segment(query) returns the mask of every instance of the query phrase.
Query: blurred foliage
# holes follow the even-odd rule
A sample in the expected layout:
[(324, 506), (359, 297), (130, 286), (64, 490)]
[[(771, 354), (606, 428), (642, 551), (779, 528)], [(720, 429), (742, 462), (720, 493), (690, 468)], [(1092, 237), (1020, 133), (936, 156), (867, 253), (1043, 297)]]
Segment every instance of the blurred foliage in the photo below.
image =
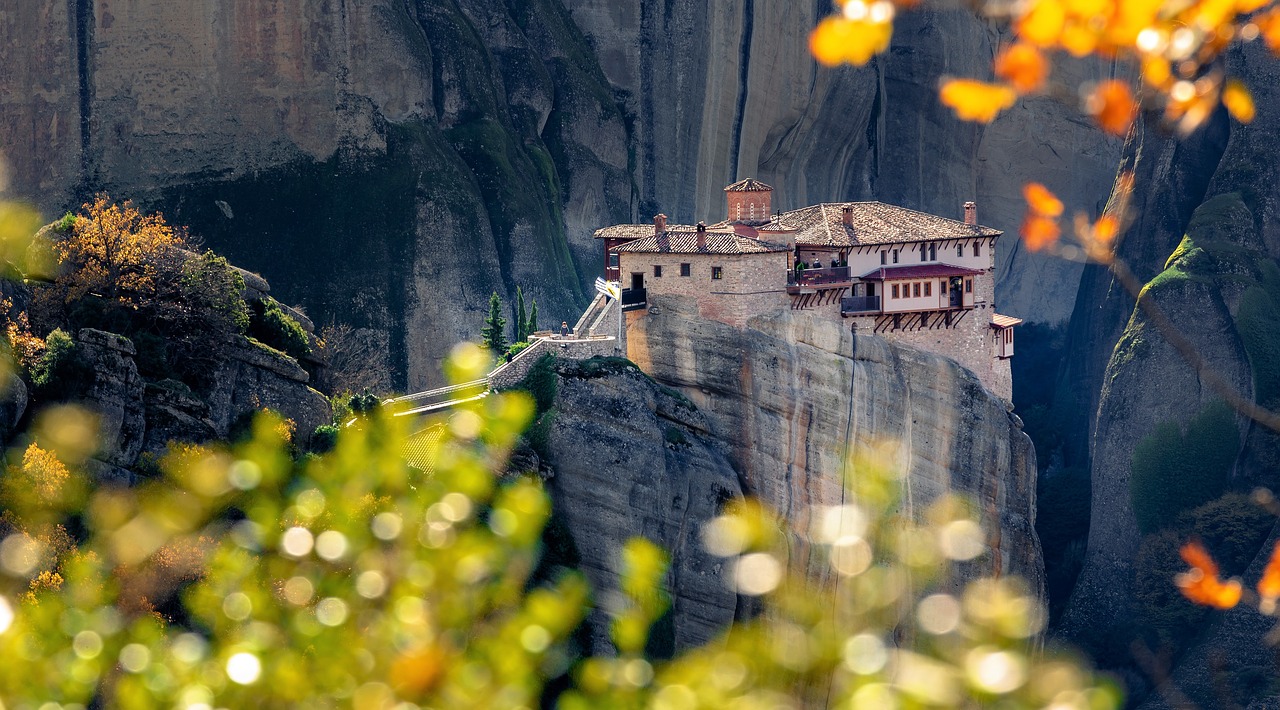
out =
[(1173, 524), (1180, 513), (1219, 497), (1224, 491), (1241, 444), (1234, 411), (1225, 402), (1217, 401), (1206, 406), (1189, 421), (1184, 428), (1171, 421), (1158, 425), (1154, 431), (1138, 443), (1133, 452), (1130, 485), (1131, 502), (1139, 528), (1147, 534)]
[[(538, 568), (551, 504), (536, 477), (495, 478), (536, 409), (531, 397), (519, 391), (492, 395), (457, 408), (430, 444), (431, 476), (406, 464), (400, 453), (419, 426), (381, 406), (341, 430), (330, 453), (297, 459), (280, 420), (266, 413), (254, 420), (252, 437), (230, 447), (178, 446), (160, 463), (165, 475), (132, 488), (90, 486), (77, 467), (92, 448), (92, 427), (74, 408), (56, 410), (57, 419), (36, 429), (3, 493), (9, 513), (0, 547), (0, 696), (7, 707), (37, 707), (50, 700), (77, 706), (528, 707), (550, 701), (566, 707), (953, 707), (996, 701), (1003, 707), (1114, 708), (1119, 698), (1076, 662), (1034, 650), (1045, 616), (1034, 596), (1014, 578), (964, 580), (951, 565), (976, 559), (986, 551), (986, 537), (963, 502), (943, 496), (917, 520), (902, 517), (897, 502), (898, 481), (890, 454), (874, 452), (851, 462), (850, 503), (816, 510), (808, 539), (826, 570), (814, 578), (787, 571), (787, 549), (794, 543), (773, 513), (750, 501), (734, 503), (703, 532), (707, 548), (726, 559), (725, 578), (743, 596), (759, 598), (762, 611), (710, 643), (660, 663), (649, 654), (658, 623), (670, 610), (666, 554), (647, 541), (635, 539), (622, 549), (621, 598), (608, 606), (616, 656), (578, 659), (570, 640), (590, 604), (590, 589), (574, 570)], [(456, 379), (470, 382), (489, 366), (479, 347), (466, 345), (449, 364)]]
[(43, 401), (60, 401), (75, 395), (88, 380), (91, 374), (79, 353), (77, 345), (69, 335), (60, 329), (55, 329), (46, 337), (43, 352), (30, 368), (30, 375), (35, 397)]

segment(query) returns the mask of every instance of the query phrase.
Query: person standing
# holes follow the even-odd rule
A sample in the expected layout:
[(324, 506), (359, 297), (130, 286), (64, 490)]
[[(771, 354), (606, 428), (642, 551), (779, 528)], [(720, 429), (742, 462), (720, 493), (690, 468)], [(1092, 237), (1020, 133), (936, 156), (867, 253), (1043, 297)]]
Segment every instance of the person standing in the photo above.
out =
[(569, 329), (566, 321), (562, 321), (560, 332), (562, 338), (567, 338), (569, 334)]

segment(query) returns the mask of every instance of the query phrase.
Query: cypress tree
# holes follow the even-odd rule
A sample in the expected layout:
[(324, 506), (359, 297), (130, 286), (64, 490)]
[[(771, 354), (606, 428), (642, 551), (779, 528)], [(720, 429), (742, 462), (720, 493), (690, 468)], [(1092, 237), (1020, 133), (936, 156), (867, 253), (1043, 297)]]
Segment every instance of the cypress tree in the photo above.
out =
[(515, 334), (516, 342), (526, 342), (528, 337), (527, 319), (525, 303), (521, 287), (517, 286), (517, 307), (515, 325)]
[(537, 319), (538, 321), (538, 309), (536, 299), (533, 299), (531, 309), (527, 323), (526, 330), (527, 336), (537, 332), (538, 328)]
[(506, 345), (504, 330), (506, 321), (501, 314), (501, 301), (496, 291), (491, 294), (489, 313), (485, 321), (485, 325), (481, 332), (484, 346), (491, 350), (498, 357), (505, 353)]

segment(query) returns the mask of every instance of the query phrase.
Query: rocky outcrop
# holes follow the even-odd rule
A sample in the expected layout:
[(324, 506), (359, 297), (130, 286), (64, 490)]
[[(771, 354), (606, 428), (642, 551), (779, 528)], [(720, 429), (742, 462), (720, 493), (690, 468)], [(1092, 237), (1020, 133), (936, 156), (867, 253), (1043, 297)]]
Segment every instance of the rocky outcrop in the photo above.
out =
[(202, 444), (217, 438), (217, 430), (210, 416), (211, 412), (208, 404), (196, 397), (184, 385), (168, 381), (159, 385), (147, 384), (144, 395), (146, 411), (146, 432), (144, 450), (158, 456), (166, 451), (169, 443), (173, 441)]
[(84, 391), (77, 396), (98, 418), (99, 449), (94, 458), (112, 467), (126, 468), (134, 464), (143, 447), (145, 428), (144, 386), (133, 359), (136, 352), (132, 342), (125, 337), (97, 330), (85, 328), (77, 333), (77, 355), (81, 358), (88, 377)]
[[(439, 382), (438, 364), (454, 341), (477, 336), (490, 292), (536, 298), (547, 321), (574, 320), (598, 267), (594, 228), (666, 211), (677, 222), (716, 218), (722, 213), (721, 186), (753, 174), (778, 186), (779, 208), (835, 199), (874, 198), (955, 217), (963, 200), (978, 199), (981, 221), (1012, 231), (1021, 214), (1020, 184), (1031, 177), (1044, 181), (1073, 205), (1095, 205), (1103, 196), (1119, 147), (1081, 120), (1075, 104), (1047, 97), (1027, 99), (987, 128), (959, 122), (936, 101), (937, 79), (944, 74), (983, 76), (1001, 37), (967, 10), (921, 10), (902, 15), (891, 51), (862, 69), (819, 69), (807, 52), (807, 34), (829, 6), (741, 1), (660, 5), (636, 1), (546, 0), (499, 4), (477, 0), (374, 0), (356, 5), (307, 0), (292, 5), (204, 0), (161, 6), (105, 0), (34, 0), (13, 11), (12, 26), (21, 28), (0, 51), (0, 139), (12, 168), (12, 191), (56, 215), (99, 189), (161, 209), (231, 259), (272, 279), (278, 300), (305, 304), (321, 324), (336, 320), (381, 333), (382, 359), (408, 390)], [(1053, 322), (1065, 317), (1078, 270), (1072, 265), (1022, 253), (1012, 238), (1000, 248), (1001, 308), (1015, 315)], [(1068, 77), (1097, 78), (1106, 68), (1064, 62), (1056, 70)]]
[(18, 426), (29, 402), (29, 392), (24, 382), (17, 375), (9, 374), (0, 385), (0, 444), (7, 444), (18, 430)]
[(710, 434), (707, 420), (686, 401), (631, 368), (604, 376), (583, 376), (569, 363), (559, 378), (557, 394), (546, 433), (546, 464), (552, 473), (546, 485), (552, 497), (557, 521), (570, 535), (579, 567), (591, 582), (599, 601), (587, 621), (591, 644), (598, 651), (608, 648), (608, 599), (619, 590), (620, 551), (627, 540), (639, 535), (655, 542), (672, 556), (667, 582), (672, 598), (671, 616), (655, 630), (653, 651), (663, 655), (707, 642), (734, 620), (737, 597), (725, 581), (723, 560), (703, 549), (701, 530), (719, 512), (723, 504), (742, 495), (738, 477), (725, 454), (724, 445)]
[(295, 423), (295, 441), (305, 447), (317, 426), (330, 423), (332, 415), (328, 400), (322, 394), (308, 386), (309, 375), (294, 359), (236, 335), (226, 350), (225, 357), (212, 380), (212, 389), (203, 395), (209, 406), (211, 423), (218, 436), (226, 437), (241, 417), (266, 409), (274, 410)]
[(843, 477), (849, 453), (891, 442), (896, 450), (888, 463), (904, 473), (902, 493), (904, 505), (913, 513), (944, 492), (955, 492), (975, 500), (988, 528), (991, 555), (983, 565), (989, 573), (1022, 575), (1036, 588), (1043, 588), (1043, 565), (1034, 526), (1036, 466), (1034, 448), (1002, 400), (984, 388), (976, 377), (949, 359), (892, 344), (876, 336), (854, 335), (839, 322), (801, 312), (785, 312), (752, 319), (745, 331), (696, 317), (696, 308), (678, 297), (651, 302), (647, 315), (629, 327), (627, 337), (632, 359), (659, 381), (680, 388), (705, 414), (712, 430), (726, 443), (747, 493), (759, 497), (779, 511), (797, 531), (807, 531), (811, 507), (844, 501)]
[(76, 354), (85, 373), (85, 384), (74, 395), (74, 400), (96, 413), (99, 421), (99, 450), (88, 466), (100, 480), (132, 481), (134, 475), (129, 472), (144, 451), (158, 456), (165, 452), (170, 442), (204, 443), (217, 438), (226, 438), (243, 419), (265, 409), (272, 409), (295, 423), (295, 442), (305, 448), (315, 428), (332, 420), (328, 399), (308, 386), (308, 374), (291, 358), (239, 337), (225, 349), (223, 361), (211, 381), (215, 383), (211, 392), (193, 393), (183, 384), (170, 380), (159, 383), (145, 383), (137, 372), (133, 342), (122, 336), (87, 328), (78, 331)]

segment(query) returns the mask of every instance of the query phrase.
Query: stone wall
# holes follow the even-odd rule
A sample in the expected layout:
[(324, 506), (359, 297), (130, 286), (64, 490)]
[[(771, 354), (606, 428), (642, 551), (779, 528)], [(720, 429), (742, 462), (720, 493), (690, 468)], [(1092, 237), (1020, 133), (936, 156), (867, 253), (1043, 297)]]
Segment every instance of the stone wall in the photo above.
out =
[(521, 382), (539, 359), (545, 354), (551, 354), (561, 359), (584, 360), (592, 357), (620, 355), (615, 346), (616, 338), (608, 336), (593, 336), (588, 338), (578, 339), (561, 339), (557, 337), (536, 339), (529, 347), (522, 351), (511, 361), (494, 370), (488, 377), (490, 388), (501, 389), (514, 386)]
[[(740, 327), (750, 318), (760, 314), (786, 309), (788, 301), (784, 288), (788, 273), (786, 252), (741, 255), (628, 253), (621, 253), (621, 274), (624, 285), (630, 284), (630, 273), (643, 273), (649, 307), (659, 306), (667, 295), (696, 299), (701, 317)], [(681, 263), (691, 264), (690, 277), (679, 276)], [(722, 279), (711, 279), (712, 267), (722, 267)], [(628, 316), (628, 324), (643, 316), (644, 311), (633, 311)], [(662, 266), (663, 276), (654, 277), (654, 265)]]

